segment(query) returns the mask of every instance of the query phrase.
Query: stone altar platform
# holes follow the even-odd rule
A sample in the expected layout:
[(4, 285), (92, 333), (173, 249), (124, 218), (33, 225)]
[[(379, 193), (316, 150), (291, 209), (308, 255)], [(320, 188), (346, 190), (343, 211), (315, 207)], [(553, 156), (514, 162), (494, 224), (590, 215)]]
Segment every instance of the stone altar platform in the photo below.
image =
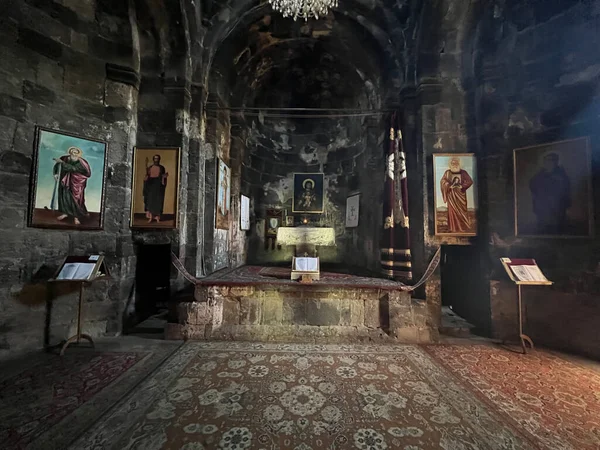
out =
[(357, 276), (343, 273), (321, 272), (321, 280), (306, 285), (290, 280), (290, 269), (278, 267), (243, 266), (239, 268), (220, 271), (200, 280), (196, 286), (193, 301), (180, 302), (177, 306), (178, 323), (168, 323), (165, 335), (167, 339), (220, 340), (242, 340), (284, 342), (350, 342), (383, 341), (413, 343), (433, 342), (437, 340), (440, 315), (439, 307), (412, 298), (407, 286), (390, 280)]

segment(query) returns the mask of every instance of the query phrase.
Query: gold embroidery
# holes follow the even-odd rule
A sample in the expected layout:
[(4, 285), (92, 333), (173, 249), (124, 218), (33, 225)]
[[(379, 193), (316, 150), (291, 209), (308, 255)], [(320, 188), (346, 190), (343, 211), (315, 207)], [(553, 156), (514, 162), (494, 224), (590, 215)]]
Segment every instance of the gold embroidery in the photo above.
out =
[(411, 253), (410, 249), (401, 249), (387, 248), (383, 248), (379, 250), (383, 253), (392, 254), (404, 255), (409, 256), (412, 254)]
[(379, 262), (383, 265), (387, 266), (404, 267), (410, 268), (412, 267), (411, 262), (399, 261), (386, 261), (382, 260)]
[(385, 218), (384, 229), (387, 229), (394, 228), (393, 217), (394, 216), (389, 216)]
[(400, 129), (398, 131), (398, 139), (402, 140), (402, 133)]
[(390, 128), (390, 140), (392, 140), (393, 142), (394, 138), (394, 128), (392, 128), (394, 127)]

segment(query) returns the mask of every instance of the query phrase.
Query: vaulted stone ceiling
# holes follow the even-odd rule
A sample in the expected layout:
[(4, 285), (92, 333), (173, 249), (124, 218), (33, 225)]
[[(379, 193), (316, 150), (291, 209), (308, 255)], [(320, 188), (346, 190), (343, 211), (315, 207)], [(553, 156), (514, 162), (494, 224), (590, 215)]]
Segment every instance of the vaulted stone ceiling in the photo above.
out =
[(414, 26), (414, 14), (408, 2), (343, 1), (339, 9), (330, 12), (327, 17), (308, 21), (284, 18), (267, 3), (258, 5), (240, 2), (221, 6), (219, 13), (215, 10), (208, 34), (204, 40), (204, 62), (211, 62), (207, 82), (209, 92), (217, 86), (223, 86), (228, 95), (223, 100), (232, 108), (261, 108), (261, 115), (245, 114), (247, 144), (250, 151), (273, 160), (290, 159), (312, 163), (324, 160), (321, 154), (342, 149), (355, 155), (364, 150), (364, 117), (318, 119), (269, 117), (273, 108), (313, 108), (334, 111), (338, 109), (380, 109), (398, 101), (397, 94), (406, 77), (407, 65), (402, 62), (412, 44), (411, 30)]
[[(217, 34), (228, 25), (216, 22), (205, 43), (213, 81), (217, 77), (231, 88), (231, 106), (335, 108), (376, 108), (382, 106), (382, 95), (392, 86), (400, 87), (404, 78), (402, 58), (406, 43), (404, 39), (408, 27), (412, 27), (408, 6), (404, 3), (391, 5), (389, 9), (375, 1), (368, 5), (348, 1), (342, 9), (331, 12), (327, 17), (318, 20), (298, 21), (283, 17), (267, 5), (257, 6), (241, 16), (220, 43)], [(391, 11), (404, 13), (402, 25)]]

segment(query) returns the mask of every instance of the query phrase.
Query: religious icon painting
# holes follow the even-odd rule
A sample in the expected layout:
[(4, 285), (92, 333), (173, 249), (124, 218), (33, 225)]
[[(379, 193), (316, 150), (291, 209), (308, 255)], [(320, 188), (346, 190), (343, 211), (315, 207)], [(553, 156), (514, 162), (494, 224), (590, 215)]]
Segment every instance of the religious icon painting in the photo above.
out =
[(133, 155), (132, 195), (131, 207), (130, 228), (172, 229), (177, 227), (178, 217), (180, 147), (165, 147), (153, 148), (135, 147)]
[(294, 176), (292, 210), (293, 213), (323, 213), (324, 209), (324, 177), (323, 173), (295, 173)]
[(351, 196), (347, 198), (346, 207), (346, 227), (351, 228), (358, 227), (359, 218), (359, 214), (360, 194), (356, 194)]
[(283, 211), (280, 209), (275, 208), (271, 209), (266, 209), (265, 237), (270, 238), (277, 238), (277, 231), (280, 226), (282, 226), (283, 218)]
[(477, 173), (476, 160), (474, 154), (445, 154), (433, 154), (435, 194), (434, 201), (435, 218), (435, 234), (450, 236), (476, 236), (478, 227), (477, 218), (478, 206), (477, 185)]
[(590, 237), (593, 233), (593, 215), (592, 204), (593, 198), (591, 180), (591, 157), (588, 137), (580, 138), (516, 149), (514, 153), (515, 235), (523, 237)]
[(215, 228), (229, 230), (231, 201), (230, 202), (231, 184), (231, 170), (221, 159), (217, 159), (217, 193), (215, 219)]
[(32, 227), (87, 230), (102, 230), (103, 221), (107, 142), (40, 127), (36, 127), (33, 168), (34, 168), (28, 225)]
[(241, 203), (240, 211), (241, 209), (240, 222), (240, 229), (245, 231), (250, 230), (250, 198), (244, 195), (241, 195)]

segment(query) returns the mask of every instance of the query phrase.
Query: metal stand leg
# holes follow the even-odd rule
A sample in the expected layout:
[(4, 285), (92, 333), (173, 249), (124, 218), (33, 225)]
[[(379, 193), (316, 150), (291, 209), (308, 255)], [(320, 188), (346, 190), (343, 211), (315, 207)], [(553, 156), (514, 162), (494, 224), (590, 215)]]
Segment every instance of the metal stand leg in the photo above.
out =
[(519, 283), (518, 288), (518, 304), (519, 326), (519, 335), (523, 352), (523, 354), (527, 354), (526, 342), (529, 343), (531, 349), (534, 350), (534, 345), (530, 337), (523, 333), (523, 324), (522, 301), (522, 287)]
[(92, 348), (94, 348), (94, 343), (92, 339), (89, 335), (82, 333), (81, 329), (83, 305), (84, 287), (83, 281), (80, 285), (79, 299), (78, 308), (77, 334), (71, 337), (66, 341), (61, 350), (60, 356), (64, 356), (65, 351), (70, 344), (75, 342), (79, 344), (82, 338), (89, 341), (91, 344)]

